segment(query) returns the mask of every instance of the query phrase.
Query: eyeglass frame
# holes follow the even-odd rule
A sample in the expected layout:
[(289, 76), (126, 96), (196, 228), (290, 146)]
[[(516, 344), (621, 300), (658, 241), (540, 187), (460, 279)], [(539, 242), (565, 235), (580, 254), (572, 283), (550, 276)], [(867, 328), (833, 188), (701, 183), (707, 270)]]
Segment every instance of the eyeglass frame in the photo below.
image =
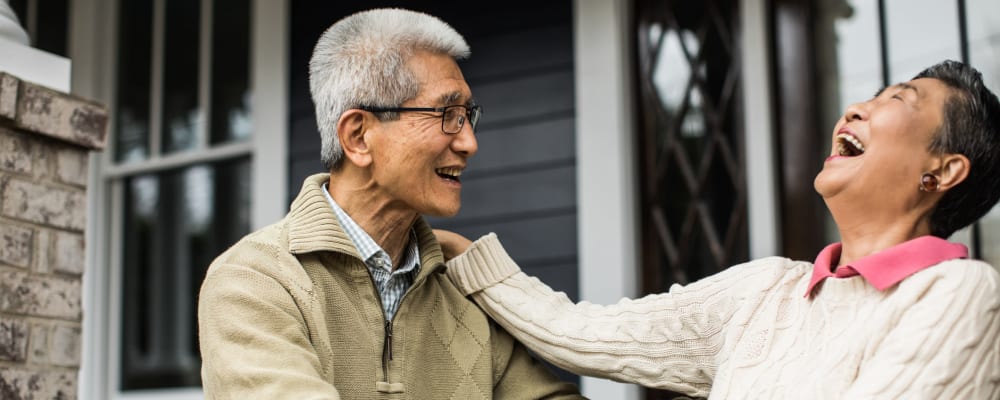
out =
[[(441, 129), (443, 133), (450, 135), (458, 134), (464, 126), (466, 121), (469, 121), (473, 130), (475, 130), (482, 115), (482, 106), (475, 104), (469, 106), (467, 105), (458, 104), (440, 107), (387, 107), (359, 106), (358, 109), (365, 111), (376, 113), (385, 112), (441, 112)], [(445, 129), (447, 110), (456, 107), (466, 108), (465, 117), (459, 124), (458, 130), (454, 132), (449, 132)]]

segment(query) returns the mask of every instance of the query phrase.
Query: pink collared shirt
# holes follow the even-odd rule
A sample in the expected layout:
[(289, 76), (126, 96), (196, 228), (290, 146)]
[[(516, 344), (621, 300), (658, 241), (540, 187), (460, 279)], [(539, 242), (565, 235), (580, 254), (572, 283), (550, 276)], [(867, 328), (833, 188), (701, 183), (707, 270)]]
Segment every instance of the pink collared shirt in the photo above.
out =
[(922, 236), (861, 258), (849, 264), (840, 266), (833, 273), (831, 268), (838, 263), (841, 253), (841, 243), (830, 244), (821, 251), (815, 261), (812, 277), (804, 297), (809, 297), (818, 283), (827, 278), (845, 278), (860, 275), (873, 286), (881, 291), (893, 286), (914, 273), (947, 260), (968, 257), (968, 250), (966, 246), (933, 236)]

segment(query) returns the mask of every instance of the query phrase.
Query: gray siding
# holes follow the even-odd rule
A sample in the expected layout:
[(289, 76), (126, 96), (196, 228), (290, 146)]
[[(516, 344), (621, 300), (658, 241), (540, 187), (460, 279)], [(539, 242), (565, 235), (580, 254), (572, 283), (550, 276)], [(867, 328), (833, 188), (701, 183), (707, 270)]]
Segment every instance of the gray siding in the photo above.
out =
[[(433, 226), (456, 231), (471, 238), (495, 231), (513, 257), (527, 271), (575, 300), (578, 295), (578, 281), (574, 123), (574, 81), (571, 1), (552, 2), (520, 1), (476, 3), (476, 13), (455, 14), (470, 9), (468, 2), (407, 2), (402, 6), (436, 15), (451, 24), (469, 41), (473, 57), (459, 63), (476, 99), (484, 106), (484, 116), (477, 131), (479, 151), (463, 175), (463, 207), (454, 218), (427, 218)], [(319, 140), (307, 83), (306, 67), (312, 46), (323, 29), (340, 17), (361, 8), (357, 6), (308, 4), (293, 2), (291, 75), (289, 200), (296, 195), (305, 176), (324, 170), (319, 159)], [(394, 4), (383, 2), (364, 2), (364, 8)], [(577, 380), (573, 375), (559, 371), (566, 379)]]

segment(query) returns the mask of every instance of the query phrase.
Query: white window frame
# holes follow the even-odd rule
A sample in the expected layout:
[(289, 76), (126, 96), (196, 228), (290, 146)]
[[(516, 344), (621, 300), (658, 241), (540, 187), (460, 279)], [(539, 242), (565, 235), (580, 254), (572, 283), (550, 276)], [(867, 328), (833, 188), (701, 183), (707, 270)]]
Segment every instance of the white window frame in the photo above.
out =
[[(612, 304), (625, 297), (634, 298), (639, 292), (639, 190), (636, 178), (636, 132), (631, 81), (629, 37), (632, 33), (628, 18), (632, 5), (630, 0), (573, 0), (574, 17), (578, 218), (580, 299), (600, 304)], [(747, 182), (750, 258), (757, 258), (776, 254), (779, 217), (776, 207), (776, 185), (772, 135), (767, 15), (768, 11), (763, 0), (740, 0), (742, 71)], [(639, 399), (641, 392), (638, 386), (582, 376), (581, 388), (584, 395), (592, 398)]]
[[(122, 277), (121, 253), (123, 177), (245, 155), (251, 157), (251, 230), (279, 220), (287, 212), (288, 68), (288, 0), (252, 0), (251, 5), (250, 79), (253, 136), (244, 142), (208, 147), (206, 118), (202, 118), (199, 137), (203, 145), (201, 150), (152, 157), (141, 163), (118, 165), (114, 164), (114, 118), (110, 118), (108, 147), (103, 152), (92, 154), (90, 162), (90, 184), (88, 192), (87, 263), (83, 286), (83, 354), (78, 386), (78, 398), (85, 399), (132, 400), (139, 399), (186, 400), (204, 398), (201, 388), (120, 391), (120, 332)], [(105, 104), (114, 116), (117, 30), (118, 5), (121, 0), (72, 0), (71, 5), (71, 41), (69, 49), (73, 65), (73, 93), (94, 99)], [(202, 29), (210, 28), (212, 0), (202, 0), (202, 25)], [(151, 119), (150, 145), (158, 147), (158, 123)], [(208, 84), (200, 89), (200, 104), (206, 104)], [(157, 71), (153, 71), (152, 92), (159, 92)], [(211, 49), (203, 44), (200, 59), (205, 60)], [(204, 77), (210, 66), (203, 60), (200, 72)], [(158, 60), (153, 60), (153, 70), (160, 68)], [(156, 0), (155, 7), (162, 7), (164, 0)], [(153, 96), (152, 108), (156, 109), (157, 96)]]

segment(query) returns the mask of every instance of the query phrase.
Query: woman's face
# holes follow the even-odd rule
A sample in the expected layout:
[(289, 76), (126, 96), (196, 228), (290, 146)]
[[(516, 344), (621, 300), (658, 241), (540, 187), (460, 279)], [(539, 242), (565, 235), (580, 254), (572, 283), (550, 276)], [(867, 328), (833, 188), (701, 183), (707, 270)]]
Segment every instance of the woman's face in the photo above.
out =
[(951, 89), (936, 79), (923, 78), (885, 88), (871, 100), (849, 106), (833, 130), (831, 155), (825, 160), (823, 168), (814, 181), (814, 187), (829, 205), (834, 201), (873, 217), (884, 216), (890, 217), (912, 209), (921, 198), (919, 187), (921, 176), (936, 169), (934, 157), (928, 150), (934, 134), (943, 121), (943, 110)]

